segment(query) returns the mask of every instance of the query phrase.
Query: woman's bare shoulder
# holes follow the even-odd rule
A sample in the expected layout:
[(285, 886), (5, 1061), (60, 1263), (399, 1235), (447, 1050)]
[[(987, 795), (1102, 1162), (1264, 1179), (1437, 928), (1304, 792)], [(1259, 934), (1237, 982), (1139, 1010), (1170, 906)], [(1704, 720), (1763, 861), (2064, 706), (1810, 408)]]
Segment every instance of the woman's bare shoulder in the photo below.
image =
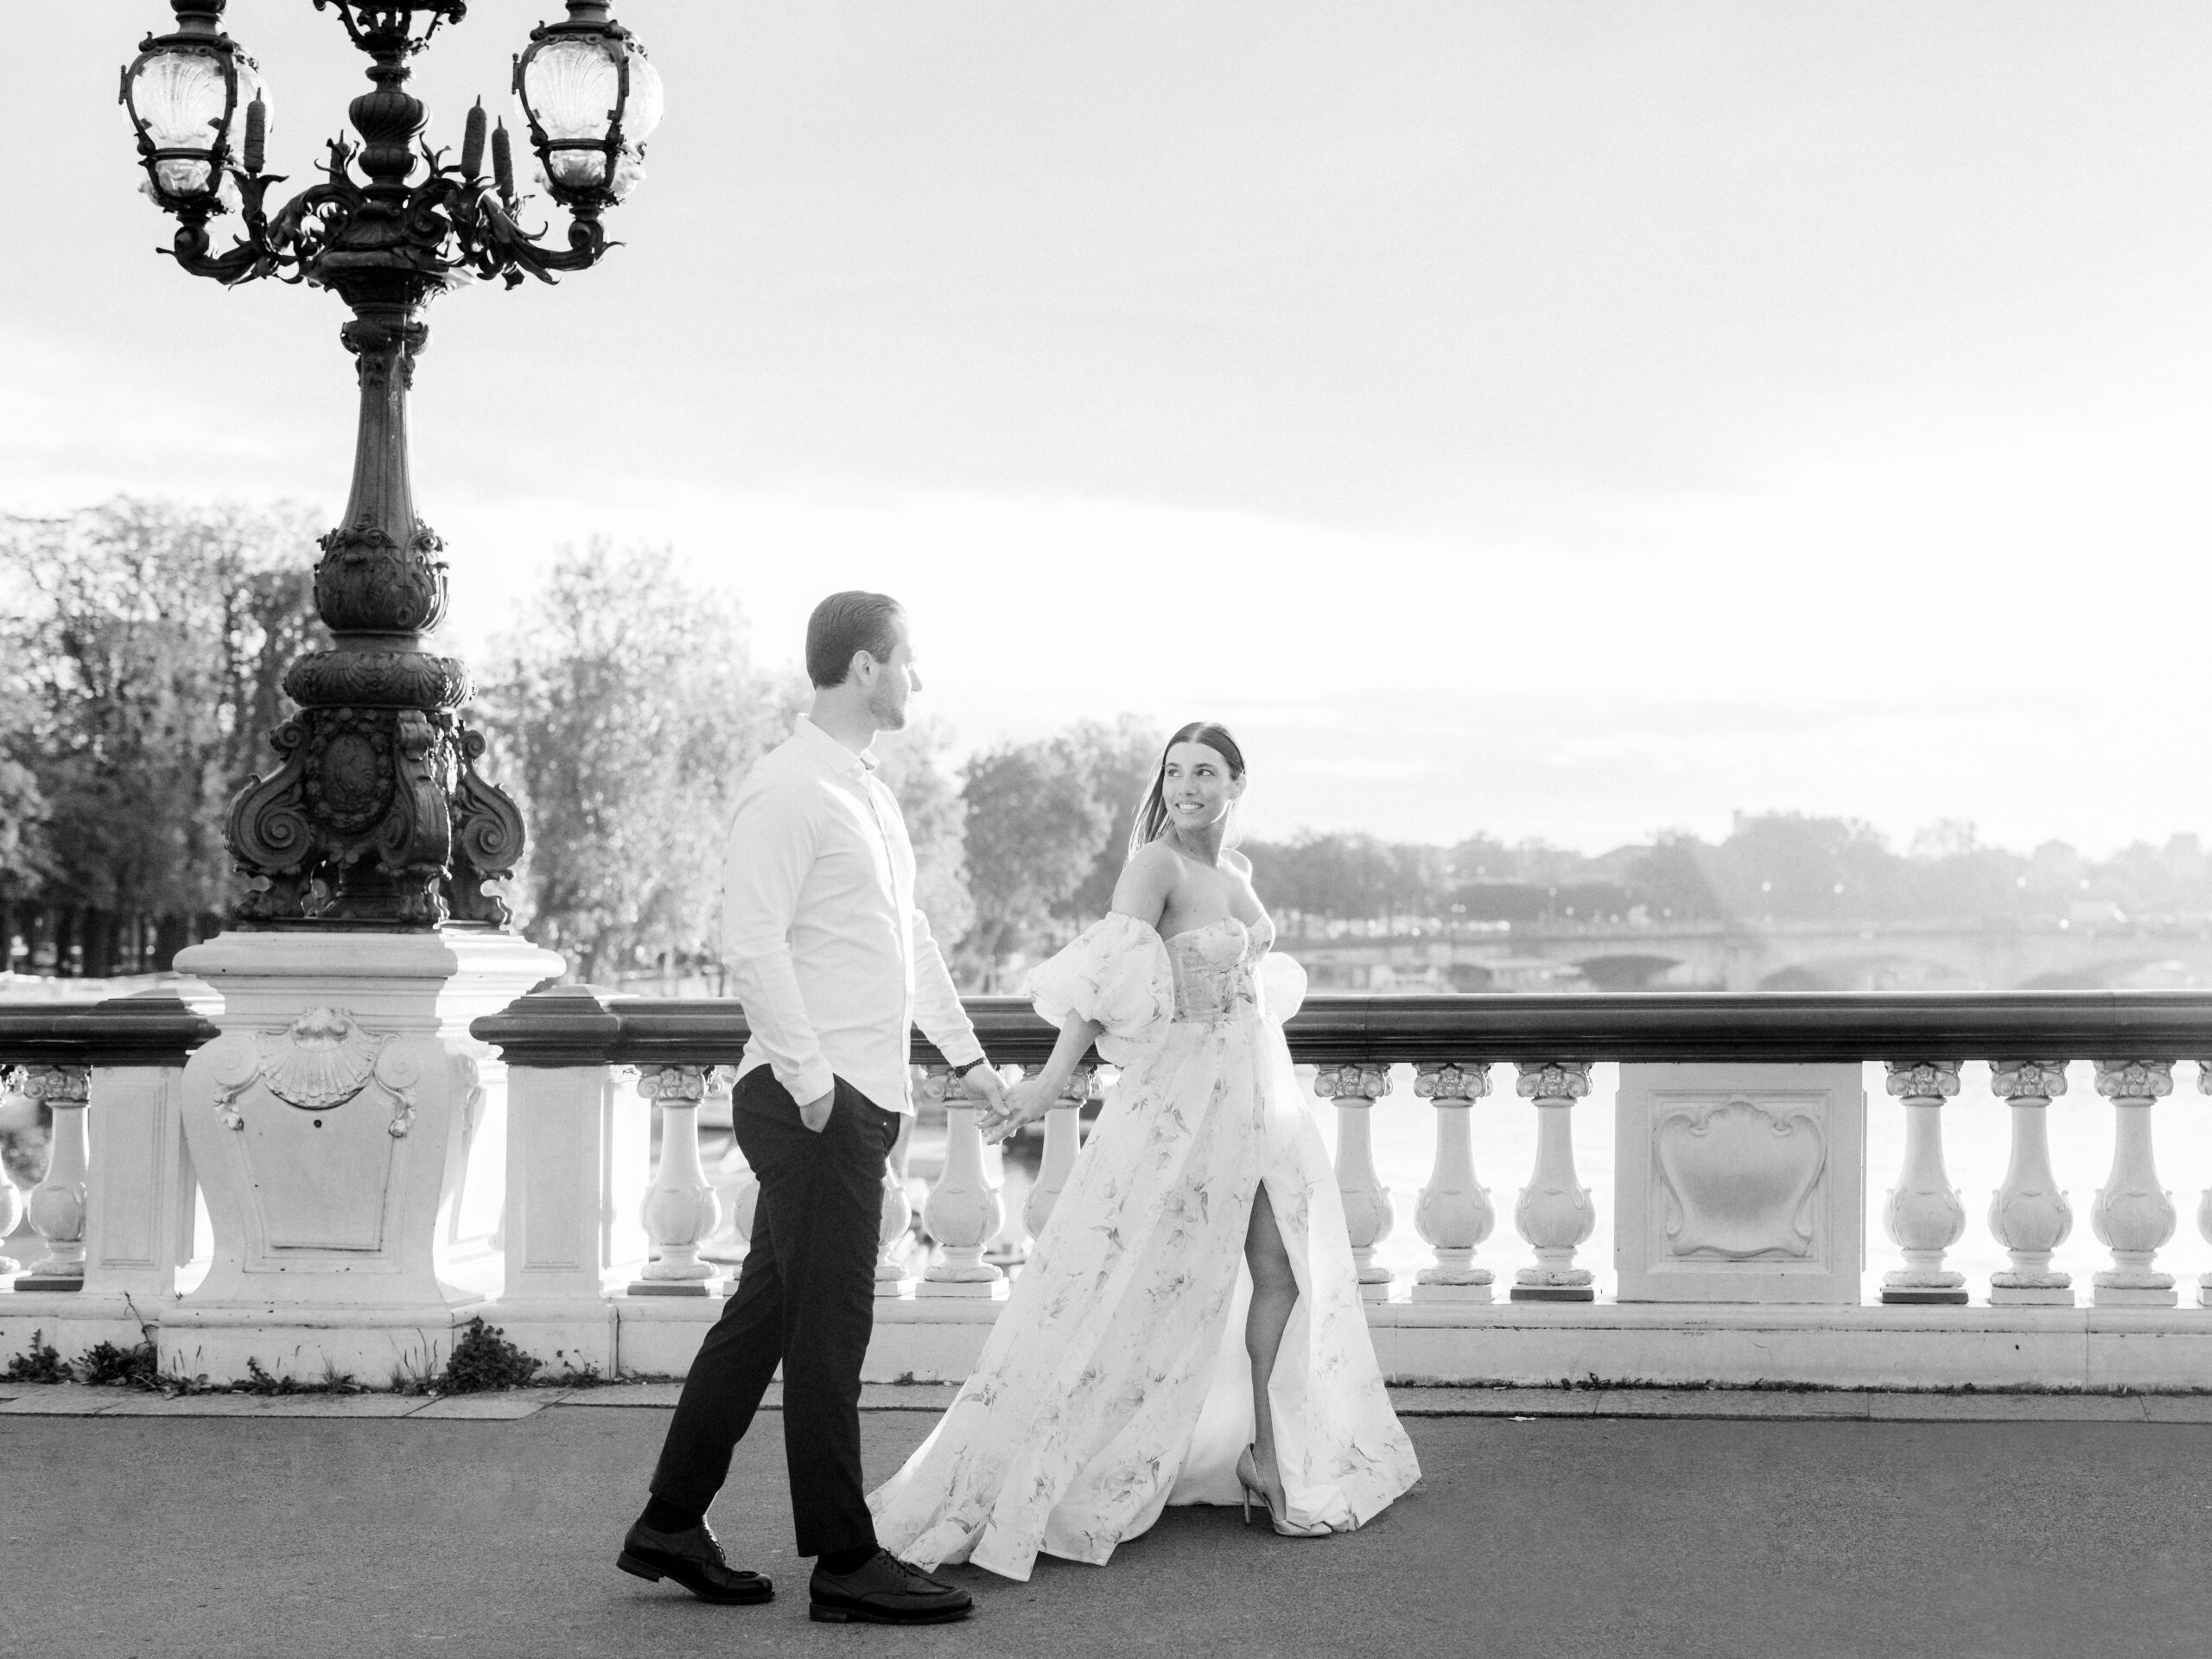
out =
[(1179, 874), (1182, 861), (1179, 855), (1166, 840), (1155, 840), (1140, 846), (1130, 854), (1124, 865), (1124, 875), (1135, 874), (1150, 876), (1173, 876)]
[(1130, 855), (1117, 881), (1112, 900), (1112, 907), (1157, 928), (1181, 876), (1180, 860), (1171, 848), (1156, 841), (1138, 849)]

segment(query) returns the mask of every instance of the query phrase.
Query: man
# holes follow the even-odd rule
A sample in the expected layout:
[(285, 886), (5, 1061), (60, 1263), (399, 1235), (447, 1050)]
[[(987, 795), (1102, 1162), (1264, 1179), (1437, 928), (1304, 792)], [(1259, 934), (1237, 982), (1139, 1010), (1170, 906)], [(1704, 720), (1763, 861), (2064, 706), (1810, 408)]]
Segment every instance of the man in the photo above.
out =
[(785, 1436), (798, 1555), (814, 1557), (809, 1615), (817, 1620), (898, 1623), (944, 1622), (966, 1616), (972, 1598), (880, 1549), (865, 1499), (859, 1444), (860, 1372), (873, 1325), (874, 1274), (887, 1156), (909, 1113), (908, 1034), (914, 1023), (994, 1108), (1003, 1098), (914, 898), (915, 861), (896, 798), (874, 773), (874, 737), (904, 728), (908, 696), (919, 690), (904, 613), (885, 594), (842, 591), (823, 601), (810, 618), (805, 651), (814, 702), (791, 737), (760, 761), (741, 786), (731, 826), (724, 890), (724, 957), (752, 1030), (732, 1100), (735, 1137), (760, 1185), (755, 1223), (738, 1286), (691, 1365), (651, 1485), (652, 1500), (626, 1538), (618, 1565), (644, 1578), (671, 1578), (705, 1600), (740, 1603), (769, 1600), (769, 1580), (728, 1566), (703, 1518), (778, 1363), (783, 1365)]

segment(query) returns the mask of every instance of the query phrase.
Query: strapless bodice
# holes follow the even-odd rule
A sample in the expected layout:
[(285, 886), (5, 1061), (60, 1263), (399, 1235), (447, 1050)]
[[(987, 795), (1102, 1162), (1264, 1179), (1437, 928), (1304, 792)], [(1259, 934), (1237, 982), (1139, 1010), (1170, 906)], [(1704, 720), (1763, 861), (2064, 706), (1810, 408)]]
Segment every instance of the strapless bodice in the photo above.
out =
[(1253, 976), (1274, 939), (1273, 923), (1264, 916), (1256, 925), (1249, 926), (1234, 916), (1164, 938), (1173, 976), (1174, 1021), (1209, 1023), (1257, 1018), (1258, 1000)]

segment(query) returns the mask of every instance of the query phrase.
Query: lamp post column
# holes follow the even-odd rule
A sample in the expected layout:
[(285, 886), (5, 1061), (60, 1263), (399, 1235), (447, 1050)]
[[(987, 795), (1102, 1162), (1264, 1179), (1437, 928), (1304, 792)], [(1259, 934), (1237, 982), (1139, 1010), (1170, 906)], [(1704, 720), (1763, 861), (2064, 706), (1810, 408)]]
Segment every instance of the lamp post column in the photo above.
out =
[[(221, 1034), (194, 1054), (184, 1072), (184, 1128), (216, 1235), (207, 1277), (161, 1320), (162, 1363), (219, 1378), (242, 1376), (250, 1359), (271, 1370), (386, 1376), (397, 1367), (435, 1370), (483, 1293), (442, 1274), (446, 1220), (465, 1193), (477, 1213), (502, 1191), (505, 1077), (467, 1027), (563, 969), (561, 958), (507, 932), (508, 911), (486, 885), (512, 873), (524, 831), (514, 804), (474, 769), (486, 745), (461, 718), (472, 690), (465, 666), (432, 648), (448, 601), (442, 544), (416, 515), (409, 468), (407, 403), (429, 300), (468, 279), (554, 277), (594, 264), (607, 249), (601, 218), (641, 177), (642, 145), (661, 114), (659, 77), (602, 0), (569, 0), (567, 20), (539, 28), (517, 61), (516, 83), (551, 194), (571, 215), (565, 247), (547, 247), (522, 228), (507, 136), (471, 110), (457, 162), (416, 148), (429, 112), (407, 87), (410, 60), (468, 10), (464, 0), (396, 6), (320, 0), (368, 60), (371, 86), (348, 106), (359, 143), (333, 143), (321, 180), (272, 209), (262, 160), (269, 135), (258, 69), (220, 29), (225, 0), (171, 0), (176, 31), (146, 40), (122, 83), (152, 200), (179, 222), (171, 252), (183, 270), (232, 286), (276, 275), (333, 292), (352, 310), (340, 338), (356, 360), (359, 415), (352, 487), (343, 518), (322, 540), (315, 598), (333, 643), (293, 664), (283, 686), (299, 710), (270, 737), (279, 764), (239, 791), (226, 825), (235, 866), (251, 883), (229, 931), (176, 959), (222, 996)], [(208, 227), (234, 212), (244, 226), (232, 247), (215, 251)]]

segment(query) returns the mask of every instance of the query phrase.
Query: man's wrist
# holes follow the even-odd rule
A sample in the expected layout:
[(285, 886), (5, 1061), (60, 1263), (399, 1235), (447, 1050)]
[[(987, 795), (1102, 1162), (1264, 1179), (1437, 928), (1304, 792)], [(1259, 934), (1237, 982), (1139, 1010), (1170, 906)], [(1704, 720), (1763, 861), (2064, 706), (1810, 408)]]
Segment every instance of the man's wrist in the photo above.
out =
[(949, 1069), (950, 1075), (957, 1077), (964, 1077), (970, 1072), (987, 1065), (987, 1057), (980, 1055), (972, 1060), (950, 1065)]

